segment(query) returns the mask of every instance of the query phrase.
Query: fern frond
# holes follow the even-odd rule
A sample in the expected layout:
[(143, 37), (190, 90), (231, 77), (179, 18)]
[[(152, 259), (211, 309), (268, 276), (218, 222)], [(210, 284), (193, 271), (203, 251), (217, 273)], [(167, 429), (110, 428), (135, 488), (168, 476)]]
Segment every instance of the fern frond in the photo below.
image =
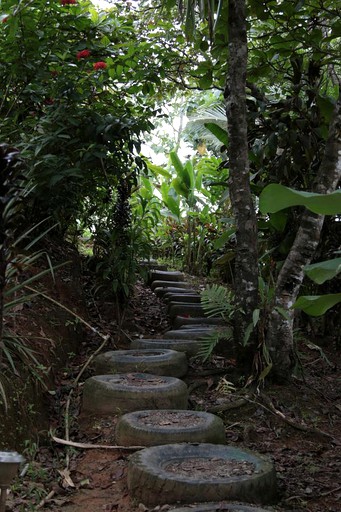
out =
[(220, 341), (225, 340), (226, 342), (230, 341), (233, 337), (233, 333), (232, 328), (226, 326), (223, 331), (217, 331), (206, 337), (201, 340), (201, 345), (197, 355), (200, 358), (204, 361), (208, 360), (211, 356), (214, 349)]
[(205, 313), (209, 318), (214, 317), (220, 317), (227, 321), (231, 319), (233, 315), (234, 311), (233, 299), (233, 295), (231, 291), (220, 285), (215, 284), (206, 287), (206, 289), (201, 292), (201, 303)]

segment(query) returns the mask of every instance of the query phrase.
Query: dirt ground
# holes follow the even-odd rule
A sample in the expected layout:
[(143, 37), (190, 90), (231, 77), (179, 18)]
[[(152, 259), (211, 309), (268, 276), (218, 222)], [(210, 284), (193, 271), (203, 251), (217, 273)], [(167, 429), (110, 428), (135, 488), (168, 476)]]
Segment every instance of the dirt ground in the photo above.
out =
[[(266, 386), (253, 391), (241, 387), (241, 383), (235, 380), (235, 360), (217, 354), (207, 365), (192, 359), (189, 373), (184, 379), (190, 390), (190, 409), (214, 412), (224, 419), (227, 443), (251, 449), (271, 457), (275, 464), (279, 487), (279, 499), (277, 504), (266, 509), (276, 511), (341, 512), (340, 443), (341, 422), (340, 377), (338, 367), (340, 354), (329, 340), (309, 340), (321, 345), (322, 350), (301, 338), (297, 344), (303, 373), (285, 386)], [(116, 444), (114, 429), (116, 418), (83, 418), (81, 412), (81, 391), (84, 380), (92, 374), (87, 367), (79, 380), (79, 384), (73, 392), (74, 383), (82, 368), (104, 339), (85, 328), (82, 354), (71, 359), (68, 364), (55, 378), (55, 394), (50, 396), (50, 427), (55, 437), (93, 445), (109, 445), (106, 449), (68, 448), (48, 438), (40, 446), (28, 447), (26, 457), (31, 460), (29, 467), (8, 496), (8, 510), (19, 512), (35, 510), (50, 510), (56, 512), (143, 512), (148, 510), (143, 504), (135, 502), (128, 495), (126, 474), (130, 451), (113, 448)], [(103, 334), (111, 334), (106, 349), (127, 348), (130, 339), (144, 335), (156, 336), (168, 329), (168, 322), (164, 306), (143, 283), (137, 285), (134, 298), (125, 317), (118, 319), (115, 313), (115, 305), (109, 301), (95, 300), (91, 293), (91, 277), (85, 287), (89, 323)], [(177, 507), (173, 504), (156, 507), (150, 510), (171, 510)], [(69, 405), (70, 413), (66, 429), (65, 410)]]

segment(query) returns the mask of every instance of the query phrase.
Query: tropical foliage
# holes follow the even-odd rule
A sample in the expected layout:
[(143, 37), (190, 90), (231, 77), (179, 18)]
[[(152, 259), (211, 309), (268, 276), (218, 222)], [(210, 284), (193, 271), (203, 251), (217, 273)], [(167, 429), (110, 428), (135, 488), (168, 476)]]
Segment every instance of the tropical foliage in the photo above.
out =
[[(340, 112), (339, 108), (341, 24), (337, 1), (237, 2), (177, 0), (117, 2), (105, 11), (86, 0), (24, 1), (5, 0), (1, 3), (0, 24), (0, 126), (2, 141), (16, 148), (25, 162), (20, 178), (26, 185), (11, 195), (23, 199), (22, 232), (46, 219), (49, 225), (57, 224), (56, 237), (77, 240), (85, 230), (90, 235), (92, 250), (88, 265), (95, 273), (95, 292), (113, 294), (121, 307), (126, 302), (137, 278), (140, 259), (152, 256), (170, 258), (173, 264), (193, 273), (206, 274), (234, 287), (233, 336), (241, 362), (249, 371), (255, 360), (261, 361), (257, 368), (259, 374), (274, 361), (274, 374), (282, 367), (285, 378), (290, 375), (293, 351), (293, 306), (315, 314), (337, 305), (333, 290), (313, 300), (309, 294), (296, 301), (305, 273), (318, 283), (338, 278), (339, 262), (335, 241), (340, 211), (339, 168), (335, 149), (339, 143)], [(227, 49), (230, 41), (239, 45), (245, 60), (241, 61)], [(151, 142), (154, 152), (144, 157), (144, 140)], [(285, 332), (289, 344), (280, 344), (279, 332)], [(290, 269), (294, 248), (301, 256)], [(267, 300), (263, 300), (260, 282), (268, 289)], [(312, 261), (317, 247), (320, 265)], [(329, 215), (322, 235), (323, 215)], [(9, 233), (1, 239), (5, 251)], [(297, 283), (288, 296), (289, 282)], [(6, 200), (3, 204), (2, 219), (6, 217)], [(157, 153), (164, 153), (161, 165)]]

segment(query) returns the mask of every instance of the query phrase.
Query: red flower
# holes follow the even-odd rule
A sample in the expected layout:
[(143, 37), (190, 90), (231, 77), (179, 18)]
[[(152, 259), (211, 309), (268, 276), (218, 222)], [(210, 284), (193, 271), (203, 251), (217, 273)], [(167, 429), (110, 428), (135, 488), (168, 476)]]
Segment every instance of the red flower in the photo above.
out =
[(6, 23), (8, 21), (8, 17), (4, 17), (2, 20), (2, 23)]
[(102, 61), (97, 61), (99, 62), (95, 62), (93, 65), (94, 70), (104, 69), (108, 66), (107, 65), (106, 63)]
[(54, 99), (52, 98), (46, 98), (44, 102), (46, 105), (53, 105), (54, 103)]
[(79, 61), (80, 59), (89, 57), (91, 55), (91, 51), (90, 51), (86, 49), (85, 50), (79, 51), (76, 56)]
[(60, 2), (62, 6), (69, 5), (73, 5), (77, 4), (77, 0), (60, 0)]

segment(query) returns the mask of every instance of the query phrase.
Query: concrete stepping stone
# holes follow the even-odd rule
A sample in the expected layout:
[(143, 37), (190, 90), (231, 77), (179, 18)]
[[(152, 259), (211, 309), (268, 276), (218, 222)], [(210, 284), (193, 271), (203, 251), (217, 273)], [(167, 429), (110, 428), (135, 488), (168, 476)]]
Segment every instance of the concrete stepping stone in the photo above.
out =
[(182, 272), (178, 271), (155, 270), (151, 270), (149, 274), (149, 278), (150, 282), (159, 281), (169, 281), (173, 282), (184, 281), (184, 275)]
[(224, 444), (226, 441), (224, 424), (221, 418), (215, 415), (206, 412), (198, 411), (168, 410), (157, 411), (153, 410), (145, 410), (128, 413), (120, 417), (116, 426), (116, 440), (119, 445), (130, 446), (135, 445), (146, 446), (151, 446), (162, 445), (172, 443), (209, 443)]
[(114, 415), (121, 415), (125, 413), (143, 409), (187, 409), (188, 401), (188, 392), (186, 384), (178, 378), (166, 376), (158, 376), (150, 374), (140, 373), (123, 374), (94, 376), (86, 380), (84, 384), (83, 391), (82, 412), (87, 415), (101, 416)]
[(190, 339), (186, 338), (182, 339), (143, 339), (133, 340), (131, 344), (131, 348), (135, 350), (138, 349), (168, 349), (177, 351), (181, 352), (185, 352), (188, 357), (195, 357), (201, 348), (202, 342), (198, 339), (193, 339), (193, 335)]
[(177, 377), (182, 377), (187, 373), (188, 367), (186, 355), (183, 353), (165, 349), (140, 349), (138, 350), (120, 350), (104, 352), (95, 357), (92, 365), (96, 374), (101, 375), (120, 373), (125, 373), (138, 372)]
[(188, 283), (183, 281), (176, 281), (156, 280), (152, 282), (151, 287), (153, 291), (157, 288), (162, 288), (173, 287), (183, 289), (190, 289), (191, 287), (192, 286)]
[(264, 456), (248, 450), (230, 446), (206, 443), (198, 444), (183, 443), (149, 447), (133, 454), (130, 458), (128, 469), (128, 488), (130, 496), (149, 507), (165, 504), (203, 502), (218, 500), (226, 500), (265, 504), (274, 502), (277, 494), (276, 474), (272, 461)]

